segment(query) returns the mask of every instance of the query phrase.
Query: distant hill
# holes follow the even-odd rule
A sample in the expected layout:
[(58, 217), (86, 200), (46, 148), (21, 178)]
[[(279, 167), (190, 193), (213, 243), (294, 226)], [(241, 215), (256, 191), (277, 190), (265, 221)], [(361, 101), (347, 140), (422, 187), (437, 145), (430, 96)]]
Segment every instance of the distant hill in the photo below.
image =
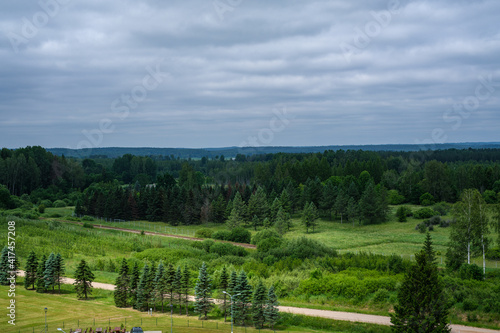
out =
[(138, 156), (172, 156), (180, 159), (209, 157), (210, 158), (223, 155), (227, 158), (232, 158), (239, 154), (247, 155), (277, 153), (310, 153), (323, 152), (326, 150), (354, 150), (377, 151), (409, 151), (432, 150), (461, 149), (485, 149), (500, 148), (500, 142), (494, 142), (490, 143), (451, 143), (431, 145), (401, 144), (361, 145), (347, 145), (343, 146), (339, 145), (323, 146), (293, 146), (245, 147), (199, 148), (200, 149), (182, 148), (161, 148), (143, 147), (137, 148), (117, 147), (95, 148), (90, 150), (86, 149), (48, 148), (47, 151), (60, 156), (83, 158), (99, 156), (113, 158), (119, 157), (125, 154), (130, 154)]

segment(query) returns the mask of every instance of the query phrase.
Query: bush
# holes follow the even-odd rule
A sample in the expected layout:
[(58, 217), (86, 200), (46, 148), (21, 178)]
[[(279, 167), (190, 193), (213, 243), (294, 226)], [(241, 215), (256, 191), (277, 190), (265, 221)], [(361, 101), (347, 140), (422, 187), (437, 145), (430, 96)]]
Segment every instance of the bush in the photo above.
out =
[(433, 216), (438, 215), (438, 213), (432, 209), (427, 207), (426, 208), (422, 208), (414, 212), (413, 216), (418, 219), (427, 219), (432, 217)]
[(41, 203), (42, 204), (46, 207), (49, 208), (53, 207), (53, 205), (52, 201), (51, 201), (47, 199), (46, 200), (42, 200)]
[(497, 195), (494, 191), (489, 190), (487, 190), (483, 192), (483, 197), (486, 202), (486, 203), (491, 204), (495, 204), (498, 202)]
[(396, 216), (398, 217), (398, 221), (401, 222), (405, 222), (407, 221), (407, 217), (412, 215), (412, 212), (410, 208), (406, 206), (399, 206), (396, 212)]
[(220, 256), (226, 256), (230, 255), (242, 257), (243, 257), (249, 254), (248, 253), (244, 248), (227, 243), (223, 243), (217, 242), (213, 244), (212, 244), (210, 248), (210, 253), (215, 253), (219, 255)]
[(230, 232), (230, 241), (240, 243), (250, 243), (251, 239), (251, 232), (241, 227), (239, 227), (234, 229)]
[(421, 233), (425, 233), (427, 228), (427, 226), (425, 222), (420, 222), (422, 223), (417, 224), (415, 228), (415, 230), (419, 231)]
[(44, 204), (40, 204), (38, 207), (38, 211), (41, 215), (42, 214), (45, 212), (46, 206)]
[(434, 210), (441, 216), (445, 216), (448, 212), (450, 208), (450, 206), (448, 203), (444, 202), (439, 202), (441, 203), (437, 203), (431, 208)]
[(373, 300), (376, 303), (382, 303), (386, 301), (389, 297), (389, 292), (387, 289), (383, 288), (381, 288), (374, 293)]
[(86, 215), (82, 217), (81, 220), (84, 221), (95, 221), (95, 219), (93, 217)]
[(330, 248), (315, 240), (304, 237), (300, 237), (285, 242), (278, 248), (272, 249), (269, 254), (274, 256), (279, 259), (310, 259), (320, 257), (336, 257), (337, 253), (334, 249)]
[(490, 260), (500, 260), (500, 248), (492, 248), (488, 250), (485, 255), (486, 255), (486, 258)]
[(86, 222), (84, 222), (83, 225), (84, 228), (94, 228), (94, 225), (90, 223)]
[(400, 193), (396, 190), (390, 190), (387, 192), (388, 202), (391, 205), (398, 205), (402, 203), (406, 200), (404, 196), (399, 194)]
[(455, 220), (445, 220), (441, 219), (439, 226), (442, 228), (444, 228), (448, 227), (452, 224), (455, 223)]
[(469, 298), (466, 298), (463, 302), (463, 310), (468, 311), (472, 311), (476, 310), (479, 306), (479, 305), (476, 301)]
[(53, 204), (54, 207), (57, 208), (63, 208), (67, 206), (65, 205), (67, 205), (65, 201), (61, 200), (56, 200)]
[(202, 228), (195, 231), (195, 237), (200, 238), (212, 238), (213, 233), (214, 233), (212, 229), (206, 228)]
[(261, 241), (268, 238), (280, 238), (280, 236), (276, 230), (272, 229), (265, 229), (263, 230), (258, 232), (253, 236), (251, 240), (251, 244), (256, 245)]
[(479, 281), (483, 281), (484, 277), (483, 272), (481, 268), (475, 264), (469, 264), (463, 263), (460, 267), (458, 271), (458, 275), (461, 279), (468, 280), (470, 279)]
[(434, 198), (431, 194), (427, 192), (427, 193), (422, 194), (419, 199), (419, 201), (422, 206), (429, 206), (433, 204), (434, 204)]
[(192, 246), (198, 249), (201, 249), (208, 253), (210, 253), (210, 249), (211, 247), (215, 242), (211, 240), (205, 240), (200, 242), (198, 241), (192, 243)]
[(266, 253), (270, 251), (272, 249), (280, 247), (281, 243), (281, 239), (280, 238), (276, 238), (272, 237), (274, 238), (266, 238), (259, 241), (257, 245), (257, 250), (260, 252)]
[(229, 241), (229, 240), (231, 233), (230, 231), (222, 230), (214, 232), (213, 233), (211, 237), (212, 238), (218, 240), (220, 240)]
[(428, 222), (428, 225), (439, 225), (441, 223), (441, 219), (440, 216), (434, 216), (430, 218)]

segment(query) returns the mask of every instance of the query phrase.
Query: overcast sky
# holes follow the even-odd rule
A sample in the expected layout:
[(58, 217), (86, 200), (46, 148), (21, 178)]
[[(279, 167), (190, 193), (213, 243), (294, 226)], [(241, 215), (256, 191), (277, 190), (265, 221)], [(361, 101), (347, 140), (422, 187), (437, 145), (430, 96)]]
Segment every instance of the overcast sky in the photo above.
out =
[(377, 0), (345, 1), (178, 0), (41, 0), (1, 0), (0, 8), (0, 146), (12, 148), (36, 145), (71, 148), (108, 147), (214, 147), (258, 145), (288, 146), (442, 142), (500, 141), (500, 0), (465, 0), (399, 1)]

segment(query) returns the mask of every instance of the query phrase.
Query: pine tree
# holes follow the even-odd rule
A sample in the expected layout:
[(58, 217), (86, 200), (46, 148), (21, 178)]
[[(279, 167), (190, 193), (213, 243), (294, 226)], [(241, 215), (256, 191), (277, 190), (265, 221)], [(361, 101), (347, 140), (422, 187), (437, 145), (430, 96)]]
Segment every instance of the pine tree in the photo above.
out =
[(182, 292), (184, 295), (185, 307), (187, 317), (189, 315), (188, 308), (189, 295), (190, 287), (190, 274), (189, 269), (185, 266), (183, 271), (181, 281), (182, 279)]
[(161, 260), (160, 260), (154, 279), (153, 298), (155, 306), (155, 311), (156, 309), (156, 304), (158, 300), (161, 302), (162, 310), (163, 313), (164, 295), (165, 291), (162, 285), (165, 275), (165, 268)]
[(341, 225), (343, 222), (343, 216), (347, 213), (348, 201), (348, 197), (342, 189), (340, 190), (339, 190), (335, 201), (335, 205), (334, 206), (337, 213), (340, 214), (341, 218)]
[(74, 283), (76, 292), (79, 299), (83, 298), (87, 299), (88, 295), (92, 293), (92, 282), (94, 279), (94, 275), (91, 271), (84, 259), (82, 259), (77, 268), (75, 274), (75, 281)]
[(428, 233), (423, 249), (415, 255), (416, 264), (413, 265), (406, 274), (398, 293), (398, 303), (394, 308), (395, 313), (391, 315), (392, 330), (396, 332), (451, 332), (448, 323), (448, 313), (450, 306), (445, 297), (443, 287), (439, 279), (437, 265), (433, 260), (435, 259), (430, 236)]
[(212, 288), (211, 279), (207, 271), (207, 267), (204, 261), (199, 271), (199, 275), (195, 287), (195, 312), (199, 314), (199, 318), (204, 320), (208, 319), (207, 315), (213, 305), (210, 299), (212, 292)]
[(246, 273), (242, 270), (238, 276), (236, 285), (233, 291), (234, 295), (233, 296), (233, 310), (234, 322), (239, 324), (244, 325), (247, 318), (250, 312), (249, 305), (251, 301), (252, 295), (252, 287), (249, 285)]
[[(228, 289), (229, 283), (229, 275), (228, 277), (226, 266), (224, 266), (221, 273), (219, 287), (220, 290), (228, 292), (227, 287)], [(226, 321), (227, 317), (227, 303), (226, 301), (227, 297), (226, 293), (223, 293), (223, 307), (224, 317), (224, 321)]]
[(130, 296), (130, 305), (134, 307), (135, 309), (135, 305), (137, 300), (137, 290), (138, 284), (140, 280), (140, 272), (139, 267), (137, 262), (136, 262), (133, 267), (130, 276), (129, 294)]
[(154, 290), (155, 285), (154, 280), (155, 282), (156, 272), (156, 267), (152, 264), (149, 270), (146, 287), (145, 290), (147, 296), (148, 302), (148, 309), (151, 308), (151, 303), (153, 303), (153, 305), (152, 305), (155, 311), (156, 310), (155, 299), (155, 288)]
[(238, 276), (236, 272), (237, 271), (232, 271), (230, 277), (228, 285), (227, 292), (232, 295), (233, 294), (235, 293), (235, 289), (237, 284)]
[(177, 295), (179, 307), (179, 315), (182, 315), (182, 301), (183, 297), (182, 292), (182, 272), (180, 266), (176, 269), (174, 277), (173, 284), (174, 293)]
[(167, 290), (168, 290), (170, 297), (170, 305), (172, 306), (174, 302), (174, 294), (175, 288), (174, 284), (175, 276), (175, 270), (172, 264), (170, 263), (167, 270), (166, 275), (166, 282), (165, 280)]
[(358, 215), (358, 205), (353, 197), (350, 197), (348, 203), (347, 208), (347, 212), (348, 220), (351, 221), (352, 221), (354, 227), (354, 222), (356, 218)]
[(262, 329), (265, 321), (265, 307), (267, 299), (266, 290), (261, 280), (255, 289), (252, 300), (252, 318), (256, 329)]
[(55, 258), (55, 267), (54, 271), (55, 275), (55, 284), (57, 284), (58, 288), (58, 292), (61, 293), (61, 285), (64, 273), (65, 273), (64, 259), (62, 258), (61, 254), (58, 253)]
[(226, 225), (229, 230), (232, 230), (242, 225), (242, 219), (241, 217), (238, 213), (235, 207), (231, 210), (231, 212), (227, 221), (226, 220)]
[(274, 290), (274, 286), (271, 286), (268, 292), (266, 305), (264, 313), (266, 323), (270, 325), (272, 330), (274, 330), (274, 326), (278, 321), (280, 317), (279, 314), (279, 310), (278, 308), (279, 304), (277, 300), (277, 297)]
[(47, 258), (44, 254), (38, 264), (36, 275), (36, 279), (35, 286), (36, 292), (42, 293), (46, 292), (44, 276), (45, 267), (45, 263), (47, 259)]
[(9, 250), (7, 246), (4, 246), (1, 253), (0, 260), (0, 285), (9, 285), (10, 283), (9, 279), (10, 275), (9, 271), (11, 271), (9, 263)]
[(280, 204), (283, 209), (284, 209), (285, 213), (290, 214), (292, 213), (292, 203), (291, 203), (288, 191), (285, 189), (282, 190), (280, 197)]
[(26, 289), (35, 289), (36, 276), (37, 272), (38, 264), (36, 254), (33, 249), (29, 255), (27, 259), (25, 273), (25, 280), (24, 284)]
[(48, 291), (52, 286), (52, 290), (54, 290), (56, 282), (56, 258), (54, 254), (55, 253), (51, 253), (45, 263), (44, 278), (45, 283), (45, 287)]
[(115, 305), (118, 307), (127, 307), (128, 303), (129, 289), (130, 280), (129, 282), (129, 268), (127, 262), (125, 258), (123, 258), (120, 270), (119, 275), (116, 280), (115, 285), (114, 297)]
[(243, 200), (241, 195), (239, 191), (237, 191), (234, 198), (232, 202), (232, 209), (235, 209), (237, 214), (239, 215), (242, 220), (246, 220), (245, 219), (247, 212), (247, 208), (245, 203)]
[(274, 222), (274, 227), (278, 233), (278, 234), (282, 236), (286, 233), (289, 221), (289, 217), (288, 215), (282, 207), (280, 207), (277, 214), (275, 224)]
[(139, 283), (138, 284), (136, 292), (137, 294), (137, 299), (134, 308), (140, 311), (144, 311), (149, 308), (148, 307), (149, 296), (148, 293), (148, 283), (150, 272), (149, 265), (145, 264), (142, 271)]

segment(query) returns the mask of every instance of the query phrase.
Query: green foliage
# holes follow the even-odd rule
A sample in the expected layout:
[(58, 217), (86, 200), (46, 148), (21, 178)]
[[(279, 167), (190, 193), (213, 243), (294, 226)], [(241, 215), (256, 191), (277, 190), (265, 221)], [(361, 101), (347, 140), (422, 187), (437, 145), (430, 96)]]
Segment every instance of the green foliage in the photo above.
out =
[(201, 229), (197, 229), (195, 233), (195, 237), (200, 238), (212, 238), (212, 236), (214, 232), (212, 229), (206, 228), (199, 228)]
[(35, 287), (36, 277), (38, 265), (36, 253), (32, 250), (29, 255), (26, 262), (25, 273), (25, 281), (24, 285), (26, 289), (34, 289)]
[(247, 230), (241, 227), (239, 227), (232, 230), (229, 239), (229, 241), (240, 243), (250, 243), (251, 239), (251, 233)]
[(274, 286), (271, 286), (267, 294), (267, 298), (265, 304), (265, 308), (264, 312), (265, 322), (270, 325), (271, 329), (273, 329), (273, 331), (276, 324), (280, 319), (279, 309), (278, 308), (279, 304), (274, 288)]
[(244, 248), (227, 243), (215, 242), (210, 248), (210, 253), (215, 253), (219, 255), (220, 256), (225, 256), (230, 255), (243, 257), (248, 255), (248, 253)]
[(234, 322), (240, 325), (244, 325), (247, 319), (250, 314), (250, 307), (252, 296), (252, 288), (248, 281), (246, 273), (242, 270), (236, 279), (236, 283), (233, 290), (233, 308)]
[(213, 306), (211, 299), (212, 291), (212, 286), (211, 279), (207, 271), (207, 267), (204, 261), (199, 271), (198, 279), (195, 286), (195, 312), (199, 314), (199, 319), (208, 319), (207, 316)]
[(439, 215), (437, 212), (430, 208), (426, 207), (425, 208), (421, 208), (414, 212), (413, 215), (416, 219), (427, 219), (433, 217), (431, 216)]
[(265, 320), (265, 312), (267, 300), (267, 292), (265, 287), (260, 280), (254, 291), (252, 299), (252, 318), (255, 328), (259, 329), (263, 328)]
[(463, 279), (471, 279), (475, 280), (480, 281), (484, 280), (484, 275), (480, 267), (475, 264), (471, 264), (463, 263), (460, 267), (457, 273), (460, 278)]
[(57, 208), (62, 208), (67, 206), (66, 202), (62, 200), (56, 200), (55, 202), (54, 200), (53, 206)]
[(231, 234), (231, 231), (225, 230), (219, 230), (212, 233), (211, 238), (218, 240), (230, 241), (229, 240)]
[(38, 207), (38, 211), (40, 214), (44, 214), (46, 209), (46, 206), (44, 204), (40, 204)]
[(123, 258), (121, 266), (119, 275), (117, 278), (115, 283), (114, 298), (115, 305), (118, 307), (128, 307), (129, 290), (130, 286), (129, 285), (130, 281), (129, 276), (129, 268), (127, 262), (125, 258)]
[(387, 194), (385, 188), (379, 186), (375, 186), (373, 180), (369, 180), (367, 184), (359, 203), (359, 208), (361, 220), (366, 224), (372, 224), (384, 222), (387, 218), (388, 207), (387, 204)]
[(429, 206), (434, 204), (434, 196), (427, 192), (421, 195), (419, 200), (421, 205), (424, 206)]
[(432, 243), (428, 234), (425, 246), (423, 250), (415, 254), (415, 258), (416, 262), (406, 274), (402, 284), (398, 292), (398, 304), (394, 306), (394, 314), (391, 314), (392, 329), (396, 332), (417, 332), (421, 331), (430, 332), (450, 332), (448, 321), (448, 314), (450, 306), (444, 294), (443, 285), (439, 279), (437, 265), (432, 261), (433, 255)]
[(260, 231), (256, 233), (255, 233), (251, 239), (251, 244), (257, 245), (261, 240), (269, 238), (280, 238), (280, 236), (278, 232), (272, 229), (264, 229)]
[(82, 259), (79, 264), (76, 270), (75, 275), (75, 283), (74, 281), (75, 290), (79, 299), (88, 299), (88, 295), (92, 293), (93, 288), (91, 283), (94, 281), (94, 275), (91, 271), (84, 259)]
[(399, 222), (406, 222), (407, 220), (408, 212), (409, 208), (405, 206), (401, 206), (397, 208), (396, 215), (397, 217)]
[(93, 229), (94, 227), (94, 225), (92, 223), (84, 222), (82, 226), (84, 227), (82, 228), (86, 228)]
[(337, 255), (336, 251), (332, 249), (327, 247), (315, 240), (305, 237), (295, 238), (296, 239), (287, 240), (278, 248), (272, 249), (269, 253), (279, 259), (285, 258), (300, 259), (309, 259), (328, 256), (335, 256)]
[(388, 204), (393, 205), (398, 205), (402, 204), (406, 200), (404, 196), (400, 195), (398, 191), (396, 190), (389, 190), (387, 193), (387, 198)]

